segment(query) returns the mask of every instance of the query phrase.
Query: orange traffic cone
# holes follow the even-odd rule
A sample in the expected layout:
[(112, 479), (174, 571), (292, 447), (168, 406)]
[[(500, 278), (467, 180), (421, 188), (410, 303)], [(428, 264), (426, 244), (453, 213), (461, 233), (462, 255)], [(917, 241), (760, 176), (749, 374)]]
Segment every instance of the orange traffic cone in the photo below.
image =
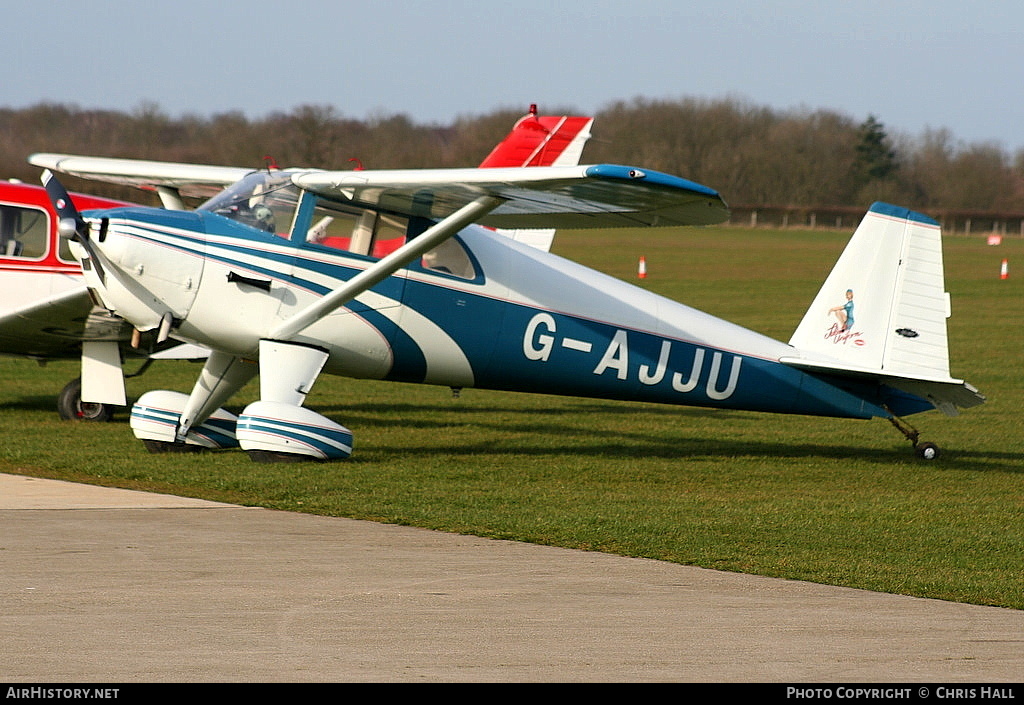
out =
[(1008, 278), (1009, 274), (1008, 273), (1008, 259), (1003, 259), (1001, 263), (1000, 274), (1000, 278), (1004, 280)]
[(647, 274), (646, 264), (646, 260), (644, 256), (641, 256), (639, 261), (638, 276), (641, 280), (642, 279), (646, 278)]

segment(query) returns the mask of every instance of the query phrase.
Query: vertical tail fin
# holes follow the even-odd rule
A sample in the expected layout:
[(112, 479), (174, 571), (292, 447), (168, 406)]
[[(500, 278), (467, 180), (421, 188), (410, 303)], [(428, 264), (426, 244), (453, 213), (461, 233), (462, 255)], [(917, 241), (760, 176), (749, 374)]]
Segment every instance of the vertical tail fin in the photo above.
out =
[(947, 413), (955, 413), (955, 406), (971, 406), (985, 399), (963, 382), (950, 378), (946, 322), (950, 312), (949, 295), (945, 292), (940, 226), (936, 221), (919, 213), (879, 202), (871, 206), (789, 342), (801, 352), (799, 358), (783, 360), (788, 364), (835, 373), (877, 377), (888, 384), (927, 398)]
[[(578, 166), (584, 145), (591, 136), (590, 129), (594, 119), (589, 117), (557, 116), (538, 116), (536, 105), (531, 105), (529, 113), (516, 122), (508, 136), (492, 150), (480, 165), (481, 168), (505, 167), (567, 166)], [(556, 231), (549, 229), (523, 229), (519, 230), (498, 230), (501, 234), (544, 251), (549, 251)]]
[(876, 202), (862, 221), (791, 339), (790, 344), (804, 351), (832, 357), (859, 368), (885, 370), (892, 373), (949, 377), (946, 329), (948, 298), (945, 292), (939, 224), (932, 219), (902, 208)]
[(538, 116), (536, 106), (532, 104), (529, 113), (518, 121), (503, 141), (496, 146), (480, 165), (481, 168), (502, 167), (559, 166), (578, 166), (584, 144), (590, 137), (590, 127), (594, 118), (563, 116)]

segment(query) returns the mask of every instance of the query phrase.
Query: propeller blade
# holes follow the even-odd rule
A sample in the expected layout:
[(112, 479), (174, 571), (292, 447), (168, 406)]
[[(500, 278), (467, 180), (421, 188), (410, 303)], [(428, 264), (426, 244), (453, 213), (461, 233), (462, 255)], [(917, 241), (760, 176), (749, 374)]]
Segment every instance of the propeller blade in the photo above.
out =
[(75, 224), (74, 233), (81, 239), (88, 238), (88, 227), (75, 206), (69, 194), (63, 185), (50, 170), (45, 170), (42, 175), (42, 183), (55, 209), (59, 222), (71, 221)]
[(58, 230), (61, 236), (75, 240), (81, 244), (86, 251), (101, 281), (105, 284), (105, 272), (101, 263), (101, 259), (94, 247), (89, 236), (89, 226), (75, 206), (69, 194), (63, 185), (50, 170), (45, 170), (42, 175), (42, 182), (56, 212), (58, 220)]

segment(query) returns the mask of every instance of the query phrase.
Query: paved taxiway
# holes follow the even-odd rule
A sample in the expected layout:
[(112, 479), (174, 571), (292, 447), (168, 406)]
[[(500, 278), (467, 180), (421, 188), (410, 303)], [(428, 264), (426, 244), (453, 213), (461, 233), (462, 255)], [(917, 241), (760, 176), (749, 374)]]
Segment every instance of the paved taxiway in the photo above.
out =
[(0, 682), (348, 682), (369, 681), (588, 682), (629, 681), (754, 682), (1019, 682), (1024, 674), (1024, 612), (960, 604), (713, 571), (653, 561), (440, 533), (420, 529), (251, 508), (0, 474)]

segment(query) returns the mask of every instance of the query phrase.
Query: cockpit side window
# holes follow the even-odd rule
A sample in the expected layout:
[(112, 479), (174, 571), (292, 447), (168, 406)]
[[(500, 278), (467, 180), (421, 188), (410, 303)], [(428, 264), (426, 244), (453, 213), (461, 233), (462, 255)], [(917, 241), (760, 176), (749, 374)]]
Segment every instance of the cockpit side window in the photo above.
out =
[[(211, 212), (245, 224), (260, 231), (279, 235), (298, 245), (312, 245), (346, 251), (359, 256), (374, 259), (383, 258), (433, 225), (433, 221), (419, 217), (409, 217), (357, 207), (345, 201), (322, 198), (295, 186), (287, 172), (264, 171), (252, 173), (200, 206), (198, 210)], [(472, 259), (458, 240), (452, 238), (425, 254), (417, 265), (422, 269), (465, 279), (475, 279), (478, 273)]]
[(425, 254), (422, 259), (422, 265), (424, 269), (432, 270), (464, 279), (475, 279), (477, 275), (476, 267), (470, 258), (461, 242), (454, 237), (442, 242), (439, 246)]
[[(39, 209), (4, 204), (0, 204), (0, 257), (10, 258), (41, 259), (46, 255), (48, 247), (49, 219), (46, 212)], [(67, 260), (73, 261), (68, 251)]]
[[(407, 225), (405, 218), (363, 209), (357, 209), (322, 199), (317, 199), (309, 226), (304, 237), (298, 237), (306, 242), (371, 258), (380, 258), (395, 250), (404, 242)], [(292, 234), (293, 239), (297, 239), (297, 232)], [(301, 227), (297, 218), (296, 228)]]
[[(312, 223), (305, 237), (306, 242), (343, 250), (359, 255), (378, 259), (386, 256), (433, 225), (433, 221), (422, 218), (410, 218), (368, 210), (354, 210), (347, 212), (339, 206), (331, 208), (328, 202), (320, 201), (316, 208)], [(419, 266), (423, 269), (466, 279), (474, 279), (477, 275), (476, 268), (460, 242), (453, 237), (427, 253), (420, 259)]]

